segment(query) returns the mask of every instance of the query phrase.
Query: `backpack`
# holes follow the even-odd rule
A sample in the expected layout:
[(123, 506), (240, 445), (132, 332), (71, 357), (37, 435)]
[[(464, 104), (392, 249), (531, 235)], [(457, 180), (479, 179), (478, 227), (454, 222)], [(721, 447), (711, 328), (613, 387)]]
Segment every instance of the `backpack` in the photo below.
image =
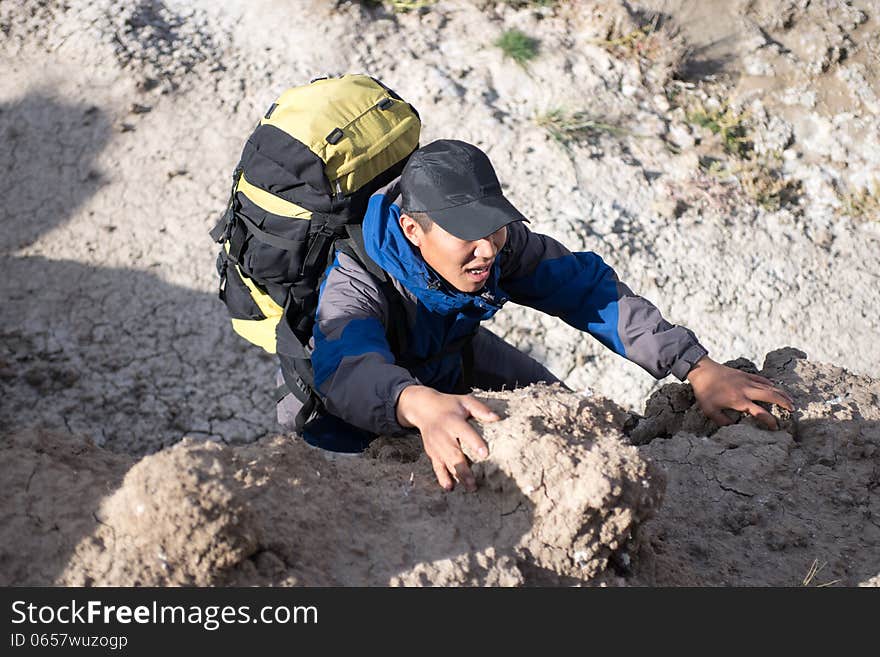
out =
[(391, 287), (387, 275), (365, 254), (361, 224), (371, 194), (400, 175), (410, 155), (418, 146), (421, 123), (416, 110), (379, 81), (367, 75), (347, 75), (337, 78), (318, 78), (305, 85), (288, 89), (270, 106), (247, 141), (235, 171), (227, 207), (210, 236), (222, 246), (216, 263), (220, 281), (219, 296), (226, 306), (236, 333), (279, 358), (284, 384), (277, 391), (278, 399), (292, 391), (304, 405), (297, 418), (297, 430), (320, 412), (321, 403), (314, 391), (309, 345), (315, 319), (320, 283), (338, 248), (359, 260), (382, 284)]

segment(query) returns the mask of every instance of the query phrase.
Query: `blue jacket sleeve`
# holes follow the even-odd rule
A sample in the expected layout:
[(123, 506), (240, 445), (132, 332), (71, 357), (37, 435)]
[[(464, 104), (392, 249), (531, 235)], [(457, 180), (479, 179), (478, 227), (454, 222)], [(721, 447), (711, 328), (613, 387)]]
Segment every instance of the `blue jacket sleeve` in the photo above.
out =
[(686, 327), (671, 325), (649, 301), (635, 294), (619, 280), (615, 272), (597, 254), (590, 252), (573, 253), (551, 237), (530, 232), (522, 222), (510, 225), (508, 239), (502, 253), (500, 285), (513, 301), (558, 317), (570, 325), (589, 333), (614, 352), (638, 364), (658, 379), (671, 373), (683, 380), (697, 360), (708, 353)]

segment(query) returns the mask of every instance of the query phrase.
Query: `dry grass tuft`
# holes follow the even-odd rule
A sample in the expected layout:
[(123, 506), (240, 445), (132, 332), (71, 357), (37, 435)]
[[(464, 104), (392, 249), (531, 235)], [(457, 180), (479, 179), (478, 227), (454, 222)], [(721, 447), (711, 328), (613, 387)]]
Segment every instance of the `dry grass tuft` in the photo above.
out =
[(870, 185), (859, 189), (852, 189), (838, 190), (838, 196), (841, 202), (841, 206), (838, 210), (838, 215), (847, 216), (853, 220), (861, 222), (874, 221), (880, 221), (880, 182), (876, 178)]
[(644, 82), (655, 89), (662, 89), (682, 71), (690, 53), (690, 49), (678, 27), (674, 24), (670, 16), (657, 12), (652, 13), (634, 13), (625, 20), (614, 22), (605, 38), (593, 40), (593, 43), (602, 47), (621, 59), (634, 59), (638, 61)]
[(726, 153), (741, 159), (747, 158), (752, 150), (752, 144), (747, 135), (747, 113), (740, 113), (731, 108), (727, 100), (714, 107), (707, 108), (701, 100), (694, 100), (686, 113), (689, 122), (702, 128), (706, 128), (713, 134), (719, 136), (722, 146)]
[[(814, 559), (809, 569), (802, 582), (802, 586), (806, 587), (811, 585), (816, 576), (827, 564), (827, 562), (823, 562), (820, 566), (818, 559)], [(831, 586), (840, 582), (839, 578), (825, 583), (814, 585), (818, 588)]]
[(586, 111), (567, 111), (560, 108), (556, 108), (537, 116), (535, 120), (536, 125), (546, 130), (555, 141), (565, 147), (569, 147), (573, 144), (594, 139), (604, 133), (616, 135), (627, 135), (627, 131), (618, 126), (592, 118)]

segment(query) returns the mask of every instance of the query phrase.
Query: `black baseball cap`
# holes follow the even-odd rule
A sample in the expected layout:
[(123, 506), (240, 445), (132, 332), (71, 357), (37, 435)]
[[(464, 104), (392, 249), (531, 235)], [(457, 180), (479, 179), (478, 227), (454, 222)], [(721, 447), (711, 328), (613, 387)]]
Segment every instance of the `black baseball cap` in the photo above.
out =
[(406, 213), (423, 212), (446, 231), (460, 239), (471, 241), (485, 238), (511, 222), (528, 221), (502, 194), (500, 183), (487, 155), (476, 146), (457, 140), (437, 140), (417, 150), (412, 154), (401, 175), (402, 210)]

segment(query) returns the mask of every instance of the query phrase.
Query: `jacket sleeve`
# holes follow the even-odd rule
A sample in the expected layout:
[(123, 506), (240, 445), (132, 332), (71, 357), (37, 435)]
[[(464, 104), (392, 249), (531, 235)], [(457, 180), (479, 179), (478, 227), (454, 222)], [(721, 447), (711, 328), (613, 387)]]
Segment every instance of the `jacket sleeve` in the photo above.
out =
[(379, 434), (398, 434), (406, 432), (397, 421), (396, 408), (398, 397), (405, 387), (420, 383), (408, 370), (397, 365), (385, 335), (389, 319), (389, 304), (376, 280), (353, 260), (343, 253), (338, 254), (321, 288), (314, 331), (314, 349), (311, 356), (316, 389), (330, 413), (360, 428)]
[(509, 226), (508, 240), (502, 253), (500, 286), (513, 301), (558, 317), (573, 327), (588, 332), (613, 351), (637, 364), (659, 380), (671, 373), (682, 381), (696, 362), (708, 353), (689, 329), (668, 323), (655, 306), (619, 281), (615, 272), (597, 254), (590, 252), (571, 253), (562, 244), (547, 236), (531, 232), (521, 221)]

